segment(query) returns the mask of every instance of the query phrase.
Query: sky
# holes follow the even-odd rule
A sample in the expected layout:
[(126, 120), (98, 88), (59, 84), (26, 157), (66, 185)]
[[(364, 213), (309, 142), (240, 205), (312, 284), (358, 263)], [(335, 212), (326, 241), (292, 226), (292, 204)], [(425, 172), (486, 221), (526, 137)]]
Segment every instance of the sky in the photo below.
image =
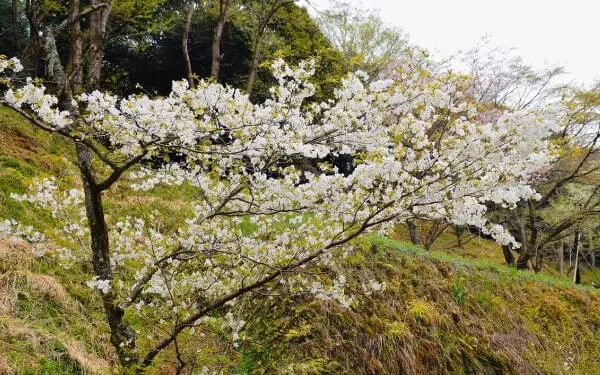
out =
[[(521, 56), (526, 62), (538, 68), (556, 65), (564, 66), (568, 73), (566, 80), (588, 84), (600, 78), (600, 0), (361, 0), (345, 0), (345, 2), (361, 8), (378, 9), (383, 20), (399, 27), (408, 34), (412, 42), (427, 49), (440, 57), (448, 56), (460, 50), (469, 50), (485, 36), (489, 36), (493, 45), (515, 49), (515, 55)], [(316, 10), (326, 9), (330, 5), (330, 0), (310, 0)]]

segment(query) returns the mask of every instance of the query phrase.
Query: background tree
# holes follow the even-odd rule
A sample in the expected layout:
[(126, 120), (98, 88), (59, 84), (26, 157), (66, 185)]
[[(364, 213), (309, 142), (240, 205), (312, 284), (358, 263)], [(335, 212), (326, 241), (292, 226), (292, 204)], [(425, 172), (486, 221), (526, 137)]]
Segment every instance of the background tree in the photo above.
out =
[(211, 73), (211, 77), (218, 81), (221, 62), (224, 56), (224, 55), (221, 51), (221, 41), (224, 29), (236, 5), (236, 0), (216, 0), (215, 4), (217, 11), (217, 22), (214, 30), (212, 44)]
[(252, 97), (258, 101), (262, 101), (269, 97), (269, 87), (275, 83), (270, 68), (270, 63), (278, 58), (282, 58), (293, 64), (297, 64), (306, 59), (315, 59), (316, 63), (313, 81), (315, 88), (314, 100), (322, 100), (333, 97), (334, 89), (340, 85), (341, 80), (349, 71), (345, 65), (343, 56), (329, 41), (321, 31), (306, 9), (293, 4), (281, 8), (275, 13), (265, 32), (265, 38), (261, 53), (264, 64), (258, 66), (257, 79), (253, 86)]
[(187, 2), (184, 2), (184, 18), (182, 34), (181, 38), (181, 42), (184, 65), (186, 73), (186, 77), (191, 88), (194, 88), (195, 84), (194, 82), (193, 73), (189, 52), (189, 34), (193, 16), (194, 10), (196, 6), (195, 1), (191, 1)]
[(402, 56), (405, 50), (409, 45), (407, 38), (400, 29), (386, 24), (380, 17), (378, 13), (370, 10), (359, 9), (342, 3), (320, 13), (317, 19), (322, 31), (338, 50), (342, 52), (349, 70), (361, 69), (375, 79), (394, 58)]
[(531, 262), (534, 269), (539, 270), (542, 266), (545, 257), (550, 256), (554, 259), (561, 242), (565, 242), (568, 237), (573, 238), (583, 231), (583, 222), (593, 223), (598, 214), (599, 195), (598, 180), (598, 146), (600, 139), (600, 129), (598, 125), (599, 92), (597, 85), (589, 89), (575, 89), (566, 94), (563, 101), (565, 110), (563, 115), (562, 130), (555, 135), (554, 142), (557, 146), (557, 158), (553, 166), (536, 177), (537, 181), (537, 189), (541, 196), (541, 200), (518, 204), (517, 209), (505, 214), (507, 223), (513, 223), (512, 231), (522, 245), (518, 252), (519, 256), (516, 262), (518, 268), (527, 268)]
[(252, 28), (252, 55), (250, 69), (246, 86), (246, 93), (251, 94), (256, 79), (256, 75), (261, 57), (261, 51), (263, 46), (265, 34), (267, 33), (269, 24), (272, 22), (278, 11), (287, 6), (295, 3), (295, 0), (252, 0), (245, 4), (248, 8), (252, 17), (254, 24)]
[(510, 108), (525, 108), (532, 105), (549, 101), (556, 101), (559, 97), (560, 91), (566, 87), (557, 83), (557, 78), (566, 73), (562, 67), (556, 66), (536, 71), (530, 64), (525, 63), (521, 57), (514, 55), (513, 50), (497, 46), (493, 46), (489, 37), (485, 37), (472, 49), (460, 54), (458, 57), (466, 67), (472, 79), (469, 93), (476, 101), (497, 109)]
[(0, 0), (0, 50), (5, 54), (12, 56), (20, 55), (22, 51), (22, 47), (27, 41), (28, 36), (27, 21), (24, 13), (25, 3), (21, 0)]
[[(270, 96), (269, 88), (276, 83), (270, 68), (272, 62), (278, 58), (284, 58), (292, 64), (314, 57), (318, 61), (313, 79), (316, 91), (315, 99), (321, 100), (332, 96), (335, 87), (339, 86), (342, 77), (347, 73), (342, 56), (323, 35), (306, 10), (293, 3), (277, 11), (269, 24), (262, 44), (261, 55), (263, 63), (259, 64), (252, 92), (252, 100), (263, 101)], [(126, 38), (116, 37), (108, 41), (105, 53), (105, 64), (104, 87), (122, 95), (138, 91), (136, 83), (149, 92), (168, 93), (172, 81), (188, 75), (181, 60), (183, 24), (183, 11), (178, 18), (164, 27), (158, 27), (145, 33), (138, 33)], [(220, 65), (220, 82), (242, 89), (246, 88), (252, 60), (252, 36), (255, 31), (255, 20), (248, 7), (233, 12), (221, 40), (221, 52), (233, 58), (224, 58)], [(193, 73), (199, 77), (210, 77), (212, 34), (217, 15), (214, 8), (204, 6), (192, 16), (188, 41), (190, 62)], [(173, 13), (181, 10), (181, 6), (172, 8)]]

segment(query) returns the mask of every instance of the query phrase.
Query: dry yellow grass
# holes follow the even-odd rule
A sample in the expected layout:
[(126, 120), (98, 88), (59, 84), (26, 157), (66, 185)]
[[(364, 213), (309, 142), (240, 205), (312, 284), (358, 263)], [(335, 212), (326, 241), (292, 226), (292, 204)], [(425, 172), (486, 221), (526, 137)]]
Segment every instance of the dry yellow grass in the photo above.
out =
[[(109, 362), (87, 351), (83, 344), (79, 341), (70, 338), (56, 337), (44, 331), (40, 328), (33, 327), (24, 320), (0, 316), (0, 337), (16, 339), (20, 341), (29, 343), (39, 353), (43, 352), (45, 348), (52, 340), (56, 340), (62, 344), (65, 348), (68, 356), (71, 360), (79, 364), (86, 374), (105, 374), (109, 373), (110, 366)], [(7, 374), (12, 374), (15, 372), (2, 372), (5, 371), (12, 371), (12, 366), (0, 355), (0, 375)]]
[(0, 375), (11, 375), (15, 374), (15, 372), (13, 368), (11, 367), (6, 359), (0, 356)]
[(10, 314), (14, 311), (16, 300), (16, 290), (17, 292), (16, 283), (16, 279), (8, 273), (2, 273), (0, 276), (0, 316)]
[(109, 363), (105, 360), (88, 352), (80, 341), (70, 340), (63, 343), (70, 358), (75, 361), (87, 372), (91, 374), (103, 374), (108, 372), (109, 367)]
[(65, 308), (72, 309), (76, 307), (75, 302), (70, 297), (62, 285), (58, 282), (53, 277), (45, 275), (30, 273), (25, 274), (27, 280), (28, 286), (37, 293), (48, 298), (57, 304)]
[(12, 337), (24, 342), (30, 343), (33, 347), (38, 348), (41, 346), (46, 339), (46, 335), (31, 327), (24, 320), (8, 317), (2, 317), (0, 321), (0, 331), (3, 337)]
[[(433, 244), (430, 250), (447, 252), (470, 258), (485, 259), (504, 265), (505, 262), (501, 248), (497, 243), (467, 232), (463, 233), (463, 246), (459, 248), (456, 235), (452, 227), (448, 227), (437, 239)], [(394, 233), (393, 238), (410, 243), (410, 238), (408, 228), (403, 225), (398, 225)], [(420, 228), (422, 236), (428, 230), (428, 223), (421, 223)]]
[[(79, 304), (71, 298), (63, 286), (53, 277), (46, 275), (32, 273), (28, 271), (13, 271), (0, 274), (0, 314), (9, 312), (13, 309), (17, 294), (25, 285), (30, 291), (39, 296), (50, 300), (65, 309), (72, 311), (79, 311)], [(22, 284), (24, 280), (27, 284)]]
[(0, 239), (0, 272), (7, 272), (13, 270), (18, 270), (22, 271), (31, 269), (34, 260), (34, 256), (31, 248), (29, 244), (22, 240), (14, 239)]

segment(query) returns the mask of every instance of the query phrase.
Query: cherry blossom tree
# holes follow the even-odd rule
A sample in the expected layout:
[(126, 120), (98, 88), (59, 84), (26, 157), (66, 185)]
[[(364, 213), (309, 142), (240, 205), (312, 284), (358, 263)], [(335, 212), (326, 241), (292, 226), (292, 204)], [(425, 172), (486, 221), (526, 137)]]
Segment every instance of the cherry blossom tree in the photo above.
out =
[[(146, 368), (165, 347), (178, 347), (178, 338), (215, 319), (230, 327), (235, 343), (245, 322), (234, 313), (243, 297), (260, 299), (258, 291), (273, 288), (310, 292), (317, 298), (334, 300), (350, 309), (358, 300), (344, 291), (345, 279), (338, 262), (353, 252), (360, 237), (371, 232), (385, 233), (395, 225), (417, 217), (479, 227), (502, 243), (518, 246), (503, 228), (485, 220), (486, 202), (512, 206), (522, 199), (536, 199), (537, 193), (528, 185), (529, 177), (552, 159), (547, 138), (555, 128), (552, 110), (539, 108), (502, 113), (494, 122), (480, 122), (476, 107), (467, 100), (460, 77), (448, 74), (424, 81), (421, 73), (401, 79), (370, 82), (361, 71), (346, 77), (332, 100), (320, 103), (306, 102), (315, 89), (310, 82), (314, 64), (307, 62), (294, 69), (279, 60), (272, 67), (279, 84), (271, 89), (272, 99), (256, 105), (241, 91), (202, 80), (191, 90), (186, 81), (175, 82), (168, 97), (131, 96), (123, 99), (97, 90), (74, 97), (69, 109), (58, 109), (59, 99), (46, 93), (44, 87), (30, 80), (22, 87), (8, 87), (1, 96), (3, 104), (12, 107), (41, 129), (61, 135), (75, 143), (83, 190), (61, 190), (55, 180), (46, 179), (31, 188), (31, 194), (12, 197), (32, 206), (50, 210), (56, 222), (53, 232), (35, 233), (6, 218), (0, 229), (6, 235), (25, 235), (38, 238), (59, 236), (72, 245), (56, 251), (66, 267), (74, 258), (91, 256), (95, 274), (88, 284), (100, 292), (111, 333), (111, 341), (123, 366)], [(143, 217), (111, 218), (102, 199), (117, 182), (129, 185), (133, 194), (160, 186), (188, 184), (196, 189), (188, 218), (174, 231), (160, 227), (159, 212)], [(323, 266), (337, 275), (330, 284), (307, 272), (308, 267)], [(351, 155), (354, 167), (341, 173), (330, 160), (339, 155)], [(143, 316), (147, 337), (138, 336), (126, 316)], [(153, 169), (144, 161), (176, 154), (178, 160)], [(0, 75), (19, 70), (18, 60), (0, 60)], [(385, 291), (380, 280), (365, 281), (373, 293)]]

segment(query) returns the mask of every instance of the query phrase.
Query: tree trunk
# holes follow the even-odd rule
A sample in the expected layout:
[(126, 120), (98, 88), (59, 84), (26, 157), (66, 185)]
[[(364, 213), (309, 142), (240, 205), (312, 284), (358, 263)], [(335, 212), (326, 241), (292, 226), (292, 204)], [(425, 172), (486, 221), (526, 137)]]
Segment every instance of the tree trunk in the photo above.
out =
[(523, 270), (528, 268), (528, 263), (531, 258), (531, 254), (529, 252), (528, 239), (525, 226), (521, 221), (519, 224), (519, 240), (521, 247), (519, 252), (519, 256), (516, 263), (517, 269)]
[(253, 89), (254, 83), (256, 79), (256, 76), (260, 59), (260, 42), (258, 42), (255, 47), (253, 53), (249, 75), (247, 83), (246, 91), (249, 96)]
[(559, 260), (559, 264), (560, 274), (563, 275), (564, 273), (564, 243), (561, 239), (561, 242), (559, 248), (559, 255), (558, 253)]
[(572, 263), (573, 249), (571, 248), (569, 248), (569, 268), (571, 268), (572, 267)]
[(265, 32), (271, 20), (276, 14), (278, 10), (286, 6), (295, 2), (295, 0), (283, 0), (272, 4), (270, 8), (265, 8), (265, 2), (263, 1), (262, 15), (258, 17), (258, 25), (255, 34), (253, 44), (254, 45), (249, 74), (246, 89), (247, 94), (250, 95), (253, 89), (261, 56), (261, 43), (265, 34)]
[(433, 221), (425, 237), (423, 245), (427, 251), (429, 250), (435, 242), (444, 231), (448, 228), (449, 224), (447, 222), (438, 219)]
[[(86, 81), (87, 90), (91, 91), (99, 88), (101, 75), (103, 55), (105, 35), (109, 15), (111, 10), (110, 5), (96, 10), (90, 14), (89, 31), (89, 39), (88, 66)], [(99, 0), (90, 0), (90, 6), (95, 7), (99, 6)]]
[(413, 220), (408, 220), (407, 224), (409, 231), (410, 239), (412, 243), (418, 246), (422, 245), (421, 244), (419, 231), (417, 225), (415, 224)]
[[(98, 280), (107, 280), (112, 283), (113, 275), (110, 263), (110, 252), (109, 233), (103, 209), (102, 192), (97, 185), (90, 151), (88, 147), (81, 143), (76, 143), (77, 161), (81, 174), (85, 198), (85, 206), (90, 234), (93, 267), (94, 273)], [(111, 332), (110, 341), (117, 353), (120, 362), (125, 368), (138, 363), (138, 357), (136, 353), (136, 341), (135, 332), (124, 319), (124, 312), (116, 301), (113, 291), (109, 289), (106, 293), (102, 293), (103, 306)], [(110, 5), (97, 9), (89, 15), (89, 45), (87, 57), (87, 73), (83, 89), (88, 92), (99, 88), (102, 68), (104, 44), (107, 24), (110, 13)], [(71, 61), (74, 66), (82, 66), (83, 59)], [(99, 0), (90, 0), (90, 6), (95, 7), (99, 5)], [(77, 46), (71, 56), (77, 56)]]
[(580, 270), (579, 263), (579, 257), (581, 242), (581, 232), (577, 232), (577, 234), (575, 235), (573, 248), (575, 249), (575, 259), (573, 275), (573, 282), (576, 284), (580, 284), (581, 280)]
[(190, 26), (191, 26), (192, 17), (194, 10), (194, 2), (189, 2), (186, 6), (185, 11), (184, 22), (181, 42), (185, 69), (188, 82), (190, 88), (194, 88), (195, 84), (193, 79), (193, 75), (190, 57), (188, 47)]
[(510, 248), (510, 245), (503, 245), (502, 248), (503, 253), (505, 260), (508, 265), (514, 266), (515, 264), (515, 259)]
[(32, 70), (32, 77), (38, 77), (41, 75), (40, 62), (40, 56), (43, 50), (42, 47), (42, 42), (39, 36), (40, 27), (38, 18), (36, 16), (32, 5), (30, 1), (26, 1), (25, 4), (25, 13), (28, 23), (28, 40), (20, 56), (22, 61), (27, 70)]
[(70, 0), (70, 17), (72, 21), (70, 34), (71, 38), (71, 49), (69, 58), (68, 71), (71, 88), (74, 94), (80, 94), (83, 90), (83, 68), (82, 64), (83, 58), (83, 36), (81, 30), (81, 25), (80, 21), (74, 21), (76, 16), (80, 13), (80, 0)]
[(456, 236), (457, 242), (457, 246), (462, 249), (464, 244), (463, 242), (464, 226), (454, 225), (454, 231)]
[[(80, 170), (85, 197), (85, 207), (90, 233), (92, 256), (92, 262), (95, 274), (98, 280), (113, 280), (113, 275), (110, 263), (110, 255), (109, 234), (103, 210), (102, 193), (96, 186), (90, 152), (87, 146), (77, 142), (76, 146), (78, 166)], [(103, 306), (111, 332), (110, 341), (116, 350), (121, 364), (127, 367), (138, 362), (135, 352), (135, 334), (129, 325), (123, 320), (124, 312), (119, 306), (115, 299), (113, 291), (109, 289), (107, 293), (102, 293)]]
[[(73, 94), (71, 87), (81, 84), (81, 88), (90, 91), (98, 87), (100, 80), (105, 31), (110, 9), (104, 6), (91, 13), (90, 22), (90, 46), (87, 60), (88, 64), (86, 83), (82, 82), (83, 74), (81, 68), (84, 62), (82, 48), (81, 31), (78, 21), (72, 24), (74, 31), (71, 32), (71, 48), (69, 56), (70, 75), (66, 74), (58, 53), (53, 28), (47, 28), (44, 33), (43, 52), (48, 64), (48, 74), (55, 80), (59, 94), (59, 107), (70, 111), (72, 118), (75, 123), (79, 120), (77, 108), (72, 103)], [(84, 194), (86, 215), (90, 232), (92, 263), (97, 280), (105, 280), (112, 282), (113, 277), (110, 261), (110, 254), (109, 233), (103, 210), (102, 191), (97, 185), (90, 148), (80, 142), (75, 142), (77, 165), (80, 171)], [(102, 299), (103, 305), (111, 333), (110, 340), (116, 351), (122, 365), (126, 367), (136, 364), (138, 360), (135, 348), (135, 334), (133, 330), (123, 318), (124, 312), (117, 302), (113, 292), (110, 288), (106, 293), (102, 293)], [(79, 0), (71, 0), (69, 22), (73, 22), (79, 13)], [(91, 0), (91, 6), (98, 6), (97, 0)]]
[(20, 47), (18, 31), (18, 5), (17, 0), (13, 0), (12, 3), (12, 33), (14, 49), (14, 55), (18, 55), (20, 51)]
[(45, 57), (46, 63), (45, 72), (44, 76), (51, 82), (53, 82), (56, 96), (63, 102), (70, 101), (72, 94), (70, 91), (70, 85), (59, 55), (57, 50), (56, 41), (52, 29), (47, 29), (44, 36), (42, 43), (43, 56)]
[(516, 262), (517, 269), (522, 270), (528, 269), (529, 268), (528, 264), (531, 258), (531, 255), (528, 253), (523, 253), (518, 256), (517, 263)]
[(533, 269), (536, 273), (541, 271), (543, 266), (543, 257), (537, 252), (537, 248), (536, 250), (536, 254), (534, 258), (533, 257), (532, 265)]
[(595, 254), (593, 240), (592, 233), (591, 230), (588, 234), (588, 242), (589, 250), (588, 252), (590, 260), (590, 264), (593, 270), (594, 268), (595, 270)]
[(220, 66), (223, 56), (220, 50), (220, 46), (223, 32), (225, 26), (228, 21), (231, 12), (232, 4), (233, 0), (220, 0), (219, 3), (220, 10), (218, 19), (213, 38), (212, 48), (211, 71), (211, 77), (218, 81), (219, 76)]

